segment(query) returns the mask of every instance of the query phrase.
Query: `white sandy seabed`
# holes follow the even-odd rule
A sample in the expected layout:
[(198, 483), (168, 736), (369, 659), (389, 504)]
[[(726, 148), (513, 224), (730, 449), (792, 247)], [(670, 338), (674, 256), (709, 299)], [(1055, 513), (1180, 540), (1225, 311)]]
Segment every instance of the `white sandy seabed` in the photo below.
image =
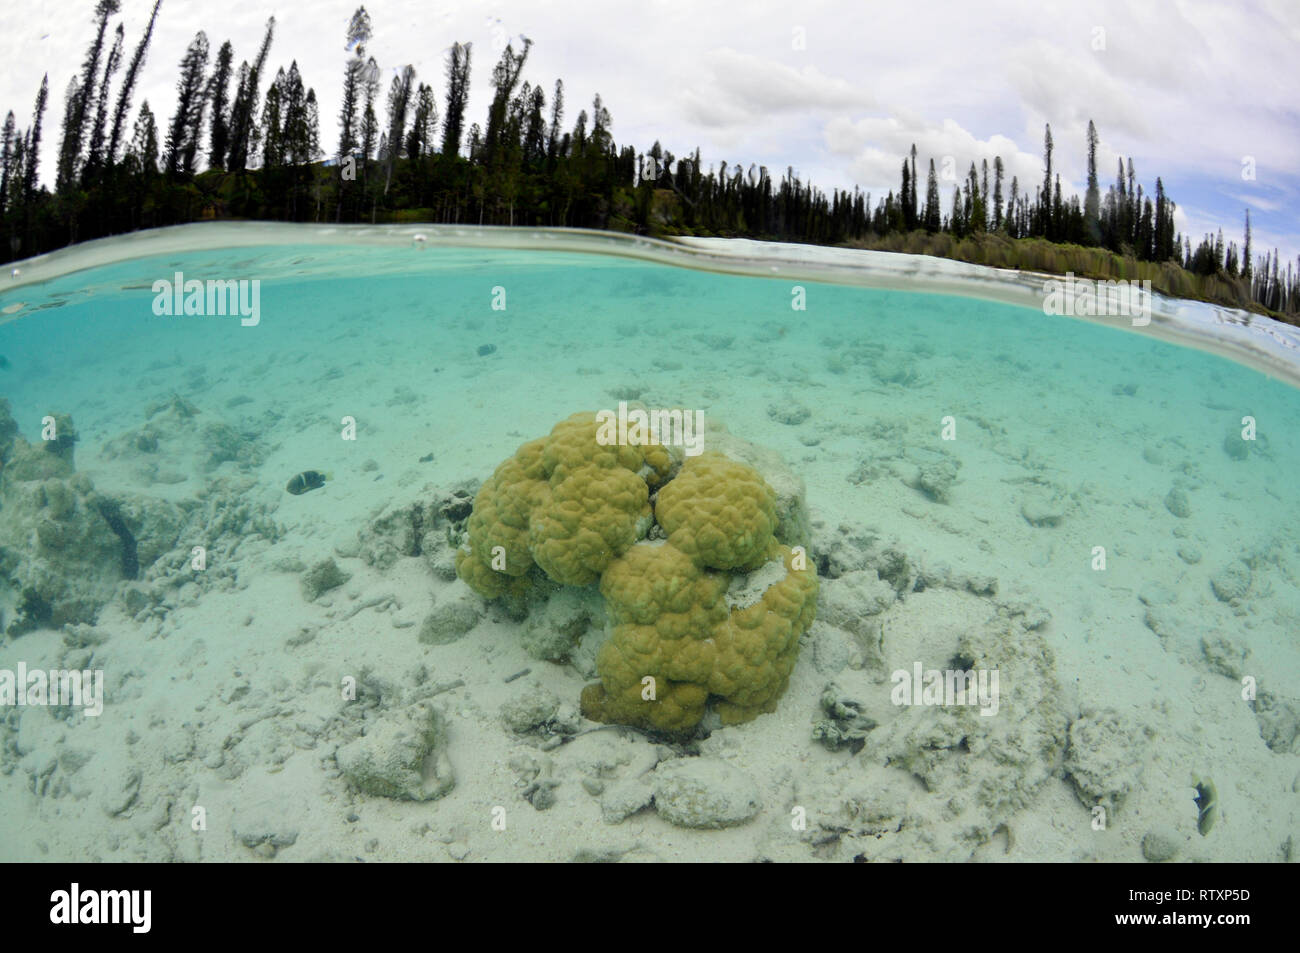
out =
[[(346, 343), (334, 366), (301, 349), (267, 355), (239, 342), (201, 362), (121, 364), (118, 391), (75, 402), (76, 468), (94, 483), (72, 487), (67, 522), (110, 555), (113, 541), (92, 518), (97, 499), (118, 500), (149, 563), (135, 582), (116, 583), (93, 623), (39, 628), (0, 643), (0, 669), (103, 669), (104, 715), (31, 706), (0, 710), (0, 859), (249, 861), (888, 860), (995, 861), (1292, 860), (1300, 850), (1300, 712), (1294, 459), (1280, 438), (1246, 464), (1227, 453), (1221, 431), (1169, 432), (1139, 418), (1058, 421), (1007, 431), (1006, 378), (1016, 377), (1020, 407), (1088, 382), (1013, 363), (961, 371), (970, 437), (938, 455), (914, 404), (960, 370), (920, 336), (895, 340), (909, 373), (881, 373), (882, 346), (842, 336), (770, 373), (786, 331), (762, 325), (751, 337), (702, 346), (687, 369), (665, 359), (631, 372), (614, 359), (635, 329), (579, 328), (558, 315), (530, 349), (475, 355), (501, 326), (470, 317), (444, 330), (436, 363), (392, 338), (357, 333), (355, 316), (322, 319), (317, 335)], [(623, 399), (702, 408), (743, 438), (778, 451), (804, 481), (822, 587), (818, 614), (778, 711), (681, 747), (583, 722), (575, 708), (602, 633), (586, 599), (558, 600), (523, 626), (455, 581), (448, 531), (463, 514), (464, 500), (503, 458), (571, 412)], [(890, 704), (890, 672), (924, 666), (999, 669), (1000, 710)], [(368, 422), (358, 451), (323, 460), (316, 431), (349, 412)], [(289, 497), (284, 481), (307, 465), (334, 472), (325, 489)], [(560, 630), (578, 634), (563, 664), (529, 654)], [(6, 497), (0, 534), (13, 532), (31, 498)], [(1100, 533), (1117, 568), (1097, 575), (1086, 568)], [(808, 415), (789, 415), (790, 395), (826, 385)], [(1106, 484), (1071, 467), (1104, 448)], [(208, 569), (188, 569), (194, 535), (207, 540)], [(829, 263), (848, 253), (786, 248), (783, 252)], [(1234, 415), (1196, 384), (1183, 397)], [(1133, 358), (1132, 380), (1148, 382), (1152, 370)], [(1242, 679), (1255, 676), (1259, 696), (1244, 700)], [(327, 396), (346, 378), (350, 403)], [(340, 575), (320, 579), (326, 559)]]

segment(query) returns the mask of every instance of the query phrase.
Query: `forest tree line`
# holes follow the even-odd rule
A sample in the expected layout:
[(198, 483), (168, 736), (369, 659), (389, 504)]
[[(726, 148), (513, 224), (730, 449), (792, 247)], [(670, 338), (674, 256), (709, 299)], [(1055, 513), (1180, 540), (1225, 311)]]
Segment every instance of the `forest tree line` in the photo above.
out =
[(318, 100), (295, 61), (268, 72), (276, 22), (272, 17), (252, 58), (239, 62), (228, 39), (213, 54), (206, 32), (197, 33), (179, 61), (175, 109), (161, 119), (145, 100), (132, 112), (136, 85), (163, 1), (158, 0), (128, 59), (119, 0), (96, 0), (92, 41), (66, 88), (53, 189), (38, 180), (49, 78), (40, 81), (29, 126), (20, 129), (11, 110), (4, 121), (0, 176), (0, 250), (11, 261), (84, 240), (139, 229), (217, 218), (273, 219), (308, 222), (429, 222), (597, 228), (656, 235), (693, 234), (918, 251), (992, 264), (1104, 277), (1153, 277), (1157, 290), (1270, 312), (1294, 321), (1300, 301), (1300, 261), (1282, 263), (1276, 250), (1256, 255), (1247, 210), (1243, 243), (1208, 234), (1195, 245), (1174, 230), (1175, 205), (1158, 177), (1150, 193), (1137, 180), (1133, 160), (1121, 161), (1103, 195), (1097, 163), (1098, 132), (1088, 123), (1086, 195), (1063, 195), (1050, 126), (1045, 129), (1042, 181), (1007, 180), (1001, 156), (971, 164), (942, 209), (938, 181), (956, 179), (955, 169), (928, 162), (923, 184), (915, 145), (901, 163), (899, 189), (877, 199), (859, 189), (822, 191), (787, 168), (777, 181), (765, 166), (721, 163), (706, 168), (699, 149), (680, 159), (657, 142), (643, 151), (614, 140), (610, 113), (599, 95), (567, 126), (564, 83), (534, 84), (523, 76), (532, 42), (506, 43), (491, 74), (491, 95), (485, 120), (466, 126), (473, 44), (453, 43), (446, 53), (441, 94), (409, 64), (392, 70), (388, 83), (370, 47), (374, 27), (362, 6), (346, 26), (338, 146), (328, 157), (321, 146)]

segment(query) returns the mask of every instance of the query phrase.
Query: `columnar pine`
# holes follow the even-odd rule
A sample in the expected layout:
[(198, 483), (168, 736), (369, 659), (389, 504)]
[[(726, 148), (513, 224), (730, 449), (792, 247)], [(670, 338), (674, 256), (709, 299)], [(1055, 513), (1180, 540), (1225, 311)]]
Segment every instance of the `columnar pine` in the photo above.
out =
[(130, 102), (139, 73), (143, 65), (151, 39), (154, 26), (163, 0), (156, 0), (145, 32), (136, 47), (120, 88), (115, 109), (113, 124), (106, 153), (106, 161), (110, 166), (117, 161), (118, 149), (121, 143), (130, 106)]
[(441, 153), (446, 156), (459, 155), (464, 117), (468, 99), (472, 44), (462, 44), (457, 42), (449, 49), (446, 68), (447, 80), (446, 106), (443, 124), (443, 137)]
[(193, 161), (198, 143), (200, 121), (205, 103), (205, 74), (209, 52), (208, 39), (201, 30), (192, 41), (180, 66), (180, 77), (177, 84), (177, 105), (167, 134), (165, 170), (169, 176), (187, 175), (193, 172)]
[(229, 148), (230, 132), (230, 119), (228, 103), (229, 82), (232, 72), (233, 48), (228, 39), (221, 46), (209, 85), (208, 97), (211, 104), (212, 114), (210, 122), (209, 147), (209, 167), (224, 170)]

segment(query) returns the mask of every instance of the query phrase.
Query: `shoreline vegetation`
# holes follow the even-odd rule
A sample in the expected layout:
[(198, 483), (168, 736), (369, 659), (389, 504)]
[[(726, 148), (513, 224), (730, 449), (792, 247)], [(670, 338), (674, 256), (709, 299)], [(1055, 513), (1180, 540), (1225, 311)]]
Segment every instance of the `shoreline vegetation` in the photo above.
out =
[(1155, 292), (1248, 310), (1300, 325), (1300, 261), (1281, 263), (1277, 251), (1255, 254), (1247, 209), (1243, 244), (1208, 234), (1196, 245), (1174, 230), (1175, 205), (1158, 177), (1151, 194), (1137, 181), (1133, 161), (1121, 162), (1104, 195), (1096, 166), (1098, 130), (1089, 122), (1087, 194), (1063, 196), (1050, 125), (1044, 135), (1044, 174), (1041, 182), (1006, 181), (1000, 155), (958, 178), (950, 159), (943, 162), (943, 181), (955, 183), (950, 209), (942, 210), (935, 161), (919, 170), (916, 146), (901, 162), (899, 189), (881, 198), (857, 189), (823, 192), (788, 169), (778, 178), (758, 164), (705, 164), (699, 149), (679, 159), (657, 142), (644, 151), (614, 142), (611, 115), (599, 96), (566, 127), (563, 80), (548, 88), (522, 78), (533, 41), (501, 42), (485, 124), (466, 124), (472, 44), (455, 43), (447, 50), (444, 75), (423, 83), (409, 64), (383, 72), (368, 48), (374, 30), (364, 6), (356, 9), (345, 31), (338, 147), (329, 157), (321, 147), (318, 101), (294, 62), (270, 76), (268, 61), (276, 34), (273, 16), (253, 59), (236, 67), (233, 46), (226, 40), (212, 58), (208, 35), (198, 32), (179, 63), (175, 111), (161, 124), (146, 100), (133, 110), (134, 91), (163, 2), (159, 0), (128, 61), (119, 0), (96, 0), (92, 21), (94, 32), (81, 67), (66, 86), (53, 189), (38, 179), (50, 77), (43, 78), (26, 128), (8, 111), (0, 138), (0, 256), (10, 262), (90, 239), (194, 221), (238, 219), (347, 223), (416, 223), (583, 227), (663, 237), (682, 235), (757, 239), (921, 254), (998, 267), (1101, 280), (1150, 281)]

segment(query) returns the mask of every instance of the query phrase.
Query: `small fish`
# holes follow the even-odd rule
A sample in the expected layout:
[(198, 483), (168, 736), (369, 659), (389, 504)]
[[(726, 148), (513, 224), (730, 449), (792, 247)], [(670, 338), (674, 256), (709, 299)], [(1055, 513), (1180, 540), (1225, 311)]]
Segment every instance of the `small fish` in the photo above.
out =
[(286, 489), (290, 494), (299, 495), (309, 491), (323, 487), (328, 479), (332, 479), (332, 473), (324, 473), (314, 470), (308, 470), (294, 476), (287, 484)]
[(11, 365), (10, 361), (4, 355), (0, 354), (0, 369), (9, 369)]

